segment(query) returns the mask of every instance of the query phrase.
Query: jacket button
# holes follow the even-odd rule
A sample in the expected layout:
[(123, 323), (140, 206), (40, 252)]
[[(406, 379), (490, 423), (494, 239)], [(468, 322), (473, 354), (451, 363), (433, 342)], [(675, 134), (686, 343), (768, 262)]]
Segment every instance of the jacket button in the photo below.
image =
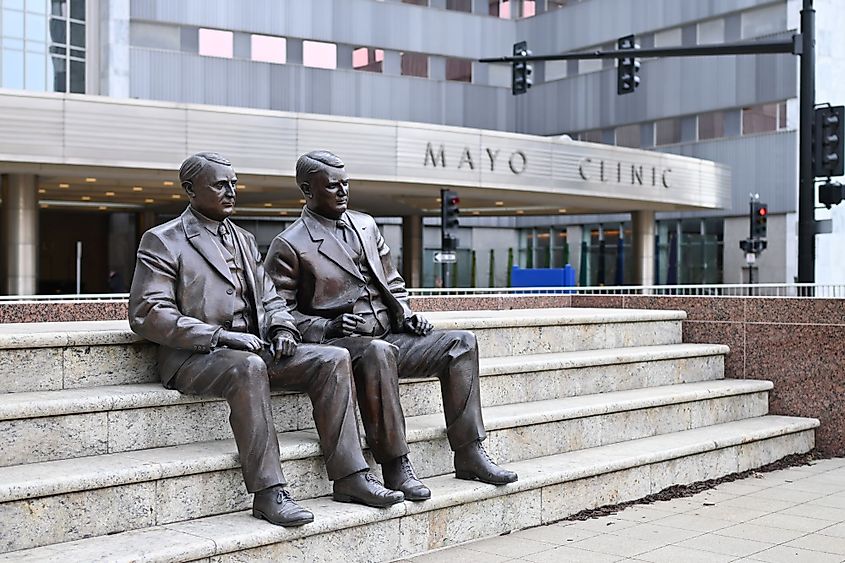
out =
[(232, 325), (232, 322), (230, 321), (225, 321), (223, 325), (224, 329), (228, 330), (231, 329)]
[(227, 289), (227, 295), (232, 295), (234, 292), (235, 291), (231, 288)]

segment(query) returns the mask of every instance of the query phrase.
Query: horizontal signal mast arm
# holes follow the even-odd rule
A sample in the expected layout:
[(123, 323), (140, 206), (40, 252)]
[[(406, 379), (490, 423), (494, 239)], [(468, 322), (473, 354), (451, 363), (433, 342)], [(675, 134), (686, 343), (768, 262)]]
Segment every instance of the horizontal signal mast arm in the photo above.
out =
[(800, 54), (801, 48), (801, 35), (793, 35), (792, 39), (775, 41), (738, 42), (724, 44), (687, 47), (633, 49), (571, 53), (551, 55), (514, 56), (478, 59), (482, 63), (508, 63), (517, 62), (594, 59), (618, 59), (629, 58), (633, 55), (638, 58), (657, 57), (676, 57), (765, 54)]

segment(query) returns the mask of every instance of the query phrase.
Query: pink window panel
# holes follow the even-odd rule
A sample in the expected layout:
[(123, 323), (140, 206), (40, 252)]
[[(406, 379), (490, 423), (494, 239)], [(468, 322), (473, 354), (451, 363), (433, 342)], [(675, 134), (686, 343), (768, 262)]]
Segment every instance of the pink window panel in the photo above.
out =
[(336, 69), (337, 65), (337, 48), (335, 44), (307, 40), (303, 42), (303, 65), (308, 67), (328, 69)]
[(353, 50), (353, 68), (357, 70), (361, 70), (373, 72), (382, 72), (382, 66), (384, 59), (384, 50), (362, 47)]
[(534, 0), (525, 0), (523, 4), (523, 17), (526, 18), (532, 17), (536, 15), (536, 6)]
[(199, 55), (212, 57), (233, 58), (233, 33), (228, 31), (199, 28)]
[(251, 58), (253, 61), (283, 64), (286, 62), (286, 42), (285, 38), (260, 35), (251, 35)]

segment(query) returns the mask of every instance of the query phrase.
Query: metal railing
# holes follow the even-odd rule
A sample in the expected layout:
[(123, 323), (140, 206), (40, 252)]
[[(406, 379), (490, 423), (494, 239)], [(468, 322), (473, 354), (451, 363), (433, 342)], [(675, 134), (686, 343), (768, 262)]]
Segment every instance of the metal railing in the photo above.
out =
[[(765, 284), (708, 284), (686, 285), (610, 286), (559, 287), (455, 288), (409, 288), (410, 295), (417, 297), (493, 296), (516, 295), (622, 295), (728, 297), (792, 297), (845, 298), (845, 284), (781, 284), (767, 283)], [(0, 296), (0, 303), (43, 302), (121, 302), (128, 299), (129, 293), (99, 294), (26, 295)]]
[(503, 288), (420, 288), (408, 289), (412, 296), (437, 296), (441, 297), (462, 296), (543, 295), (638, 295), (661, 296), (742, 297), (804, 297), (827, 298), (845, 298), (845, 284), (771, 284), (708, 284), (684, 285), (615, 286), (557, 287)]

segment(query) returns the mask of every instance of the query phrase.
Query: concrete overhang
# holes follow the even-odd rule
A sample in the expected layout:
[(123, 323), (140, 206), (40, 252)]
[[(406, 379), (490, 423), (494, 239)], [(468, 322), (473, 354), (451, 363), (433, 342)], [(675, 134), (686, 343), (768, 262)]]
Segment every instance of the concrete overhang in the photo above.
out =
[(231, 160), (245, 189), (239, 192), (239, 208), (264, 213), (294, 212), (302, 205), (293, 177), (298, 155), (321, 147), (335, 152), (345, 161), (352, 180), (352, 207), (380, 215), (436, 214), (440, 188), (459, 190), (463, 211), (482, 215), (626, 212), (643, 209), (659, 211), (719, 209), (730, 205), (730, 174), (727, 168), (713, 162), (669, 154), (554, 138), (418, 123), (174, 103), (117, 99), (94, 96), (0, 90), (0, 171), (39, 174), (40, 200), (73, 203), (85, 195), (92, 206), (101, 201), (161, 210), (181, 207), (177, 170), (185, 156), (205, 149), (220, 152)]

